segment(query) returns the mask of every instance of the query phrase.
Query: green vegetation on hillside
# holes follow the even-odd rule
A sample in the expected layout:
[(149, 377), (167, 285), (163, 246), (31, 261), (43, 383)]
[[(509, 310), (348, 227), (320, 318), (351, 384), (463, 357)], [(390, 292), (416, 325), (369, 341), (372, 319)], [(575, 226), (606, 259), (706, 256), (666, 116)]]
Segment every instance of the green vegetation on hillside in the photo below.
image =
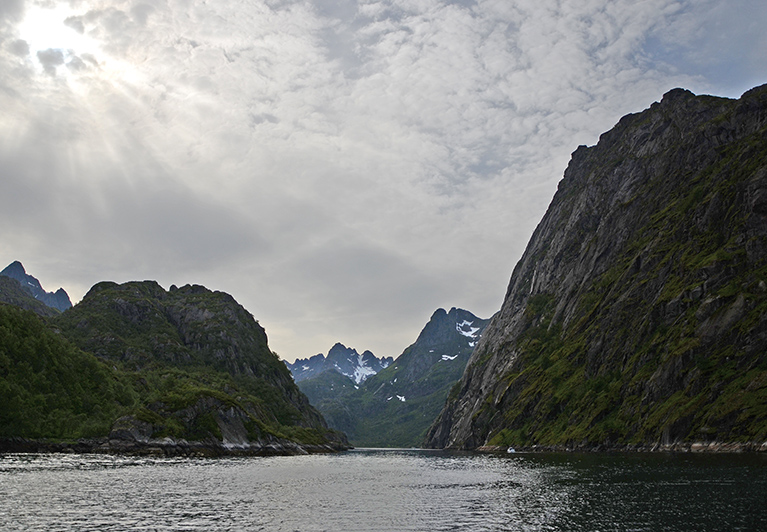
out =
[(92, 355), (81, 351), (45, 325), (36, 314), (11, 306), (0, 304), (0, 427), (0, 437), (21, 436), (31, 438), (73, 438), (102, 436), (108, 434), (112, 423), (117, 417), (129, 411), (138, 404), (138, 395), (125, 375), (112, 370)]
[(283, 363), (268, 348), (265, 332), (250, 315), (228, 295), (192, 285), (167, 292), (154, 282), (126, 283), (100, 283), (93, 288), (80, 304), (53, 318), (43, 318), (12, 306), (0, 305), (0, 398), (6, 406), (0, 414), (0, 438), (18, 437), (63, 440), (104, 437), (139, 439), (173, 438), (179, 440), (213, 442), (232, 441), (236, 443), (290, 441), (312, 445), (343, 444), (343, 436), (326, 428), (322, 419), (296, 387)]

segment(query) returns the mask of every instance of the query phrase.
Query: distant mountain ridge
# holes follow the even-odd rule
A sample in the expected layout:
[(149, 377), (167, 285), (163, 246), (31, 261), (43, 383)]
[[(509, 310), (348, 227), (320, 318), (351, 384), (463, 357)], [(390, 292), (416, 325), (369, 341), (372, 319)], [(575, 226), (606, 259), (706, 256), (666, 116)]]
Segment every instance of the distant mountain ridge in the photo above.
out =
[(325, 418), (329, 426), (345, 432), (353, 445), (379, 447), (411, 447), (419, 445), (428, 427), (440, 411), (451, 388), (460, 378), (471, 354), (489, 321), (479, 318), (470, 312), (452, 307), (450, 311), (436, 310), (415, 341), (387, 367), (357, 385), (351, 378), (342, 376), (338, 371), (327, 371), (299, 381), (298, 386)]
[(10, 277), (0, 276), (0, 302), (15, 306), (35, 313), (39, 316), (46, 317), (51, 317), (59, 313), (60, 311), (49, 306), (39, 300), (34, 298), (31, 293), (23, 288), (19, 281)]
[(48, 306), (61, 311), (71, 308), (72, 304), (68, 295), (64, 289), (60, 288), (55, 292), (46, 292), (37, 278), (28, 275), (20, 261), (14, 261), (0, 272), (0, 276), (9, 277), (18, 281), (23, 289), (30, 293), (36, 299)]
[(371, 351), (367, 350), (360, 354), (355, 349), (347, 347), (340, 343), (336, 343), (329, 351), (327, 357), (322, 353), (306, 359), (298, 359), (293, 363), (285, 362), (297, 383), (304, 380), (315, 377), (326, 371), (334, 371), (349, 378), (357, 385), (389, 366), (393, 361), (393, 357), (376, 357)]

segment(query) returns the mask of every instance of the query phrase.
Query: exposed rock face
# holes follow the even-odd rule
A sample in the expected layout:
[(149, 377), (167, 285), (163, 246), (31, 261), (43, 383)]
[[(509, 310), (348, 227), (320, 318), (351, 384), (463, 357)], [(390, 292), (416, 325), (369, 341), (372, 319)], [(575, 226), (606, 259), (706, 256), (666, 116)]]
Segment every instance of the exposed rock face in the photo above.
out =
[(377, 357), (371, 352), (367, 350), (360, 354), (355, 349), (347, 347), (340, 343), (336, 343), (329, 351), (326, 358), (322, 353), (306, 359), (297, 359), (293, 364), (285, 362), (296, 382), (317, 376), (326, 371), (334, 371), (351, 379), (358, 385), (368, 378), (389, 366), (393, 362), (393, 357)]
[(738, 101), (698, 95), (676, 88), (645, 112), (626, 116), (593, 147), (577, 148), (548, 210), (513, 273), (502, 308), (486, 330), (461, 379), (427, 437), (427, 446), (472, 449), (488, 445), (533, 445), (590, 446), (671, 445), (675, 442), (765, 442), (767, 435), (767, 86), (751, 90)]
[(4, 276), (9, 277), (18, 281), (23, 289), (30, 293), (35, 298), (50, 307), (62, 311), (66, 310), (72, 307), (72, 303), (63, 288), (59, 288), (55, 293), (45, 291), (38, 280), (34, 277), (26, 273), (22, 264), (18, 261), (15, 261), (0, 272), (0, 276)]
[[(247, 411), (241, 405), (228, 403), (212, 396), (202, 396), (194, 403), (180, 410), (169, 413), (162, 404), (151, 405), (155, 410), (149, 410), (140, 416), (124, 416), (115, 422), (107, 439), (93, 448), (92, 452), (113, 452), (143, 454), (220, 456), (225, 455), (283, 455), (334, 452), (348, 449), (348, 443), (342, 435), (325, 432), (321, 442), (299, 442), (271, 433), (254, 421), (263, 415), (253, 404)], [(174, 437), (163, 433), (167, 420), (179, 422), (186, 426), (194, 437), (190, 439)]]
[[(490, 320), (479, 318), (472, 313), (463, 309), (452, 307), (449, 312), (440, 308), (435, 311), (413, 344), (406, 349), (396, 360), (396, 367), (384, 379), (396, 379), (400, 386), (384, 387), (376, 393), (387, 391), (388, 397), (395, 392), (401, 395), (416, 396), (428, 395), (445, 384), (441, 379), (435, 379), (430, 370), (439, 367), (441, 372), (455, 377), (444, 379), (451, 381), (450, 386), (457, 380)], [(450, 371), (443, 371), (444, 366), (451, 367)]]

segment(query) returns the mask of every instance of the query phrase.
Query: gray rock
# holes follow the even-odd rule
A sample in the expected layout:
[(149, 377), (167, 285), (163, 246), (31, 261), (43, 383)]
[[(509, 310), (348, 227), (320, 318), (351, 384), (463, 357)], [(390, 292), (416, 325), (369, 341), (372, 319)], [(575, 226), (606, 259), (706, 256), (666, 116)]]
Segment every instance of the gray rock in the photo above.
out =
[[(767, 253), (767, 85), (748, 91), (739, 101), (698, 95), (676, 88), (644, 112), (625, 116), (592, 147), (581, 146), (575, 151), (549, 207), (512, 274), (503, 305), (484, 333), (457, 388), (426, 436), (426, 446), (474, 449), (502, 441), (501, 430), (511, 431), (531, 444), (615, 447), (628, 440), (643, 448), (666, 448), (694, 438), (707, 427), (714, 432), (706, 437), (725, 442), (761, 434), (767, 424), (767, 407), (751, 408), (743, 397), (760, 389), (764, 371), (744, 384), (741, 396), (731, 390), (740, 371), (765, 367), (767, 348), (767, 321), (758, 309), (767, 302), (764, 293)], [(553, 381), (546, 369), (562, 356), (562, 376)], [(570, 433), (583, 435), (581, 440), (560, 444), (566, 431), (550, 427), (567, 427)], [(599, 394), (609, 398), (609, 407), (593, 407)], [(562, 381), (583, 374), (584, 385)], [(594, 388), (591, 403), (584, 391), (588, 383)], [(602, 420), (612, 417), (623, 424), (604, 425)], [(718, 374), (712, 369), (719, 365), (728, 368)]]

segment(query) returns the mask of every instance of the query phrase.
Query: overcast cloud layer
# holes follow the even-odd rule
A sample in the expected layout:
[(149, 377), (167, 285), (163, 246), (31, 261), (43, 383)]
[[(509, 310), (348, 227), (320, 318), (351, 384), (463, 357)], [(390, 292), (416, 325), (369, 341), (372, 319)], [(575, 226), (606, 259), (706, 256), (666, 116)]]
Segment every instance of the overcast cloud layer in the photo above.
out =
[(589, 0), (407, 1), (171, 0), (2, 0), (0, 10), (0, 268), (17, 259), (51, 291), (63, 285), (75, 302), (96, 282), (154, 279), (165, 287), (194, 283), (230, 293), (266, 327), (272, 349), (288, 360), (327, 351), (336, 341), (383, 356), (397, 356), (416, 336), (436, 308), (458, 306), (487, 318), (500, 307), (511, 271), (551, 199), (572, 151), (580, 144), (593, 144), (626, 113), (643, 110), (674, 86), (733, 98), (767, 80), (767, 4), (762, 0)]

